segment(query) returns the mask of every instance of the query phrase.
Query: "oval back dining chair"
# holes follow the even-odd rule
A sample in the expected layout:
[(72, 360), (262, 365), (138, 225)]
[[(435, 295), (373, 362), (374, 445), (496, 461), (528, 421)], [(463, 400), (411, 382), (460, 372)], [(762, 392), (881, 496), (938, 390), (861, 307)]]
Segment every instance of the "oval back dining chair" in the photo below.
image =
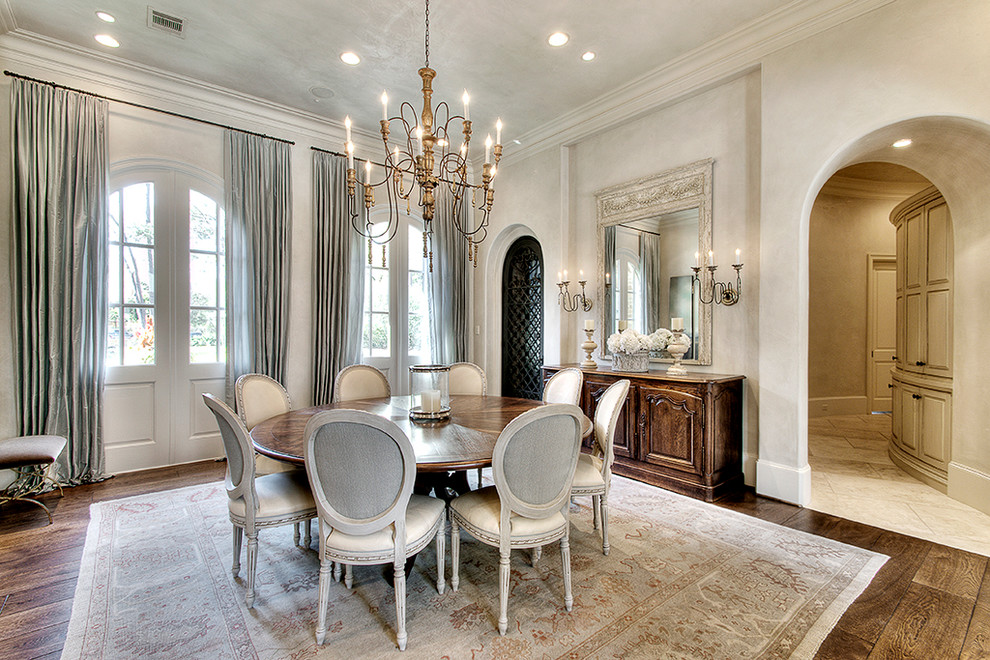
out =
[(582, 453), (579, 457), (572, 486), (572, 496), (587, 495), (592, 496), (594, 528), (598, 529), (600, 519), (602, 534), (602, 550), (605, 555), (609, 554), (607, 501), (611, 483), (611, 468), (614, 461), (614, 439), (619, 415), (626, 400), (630, 384), (630, 380), (619, 380), (608, 387), (601, 396), (598, 402), (594, 418), (594, 440), (591, 455)]
[(545, 403), (559, 403), (575, 405), (579, 405), (583, 380), (583, 372), (576, 368), (566, 368), (559, 371), (549, 378), (545, 385), (542, 398)]
[(437, 546), (437, 591), (444, 593), (444, 559), (445, 503), (439, 499), (412, 494), (416, 472), (416, 459), (412, 445), (405, 433), (391, 420), (364, 411), (339, 409), (318, 413), (308, 422), (304, 434), (304, 454), (306, 469), (319, 513), (320, 539), (320, 562), (316, 643), (323, 645), (327, 631), (327, 610), (334, 562), (343, 563), (347, 571), (346, 588), (352, 587), (351, 565), (391, 563), (393, 567), (396, 613), (397, 645), (403, 651), (408, 637), (405, 628), (405, 564), (407, 557), (416, 554), (435, 538)]
[[(291, 410), (291, 403), (288, 393), (279, 382), (265, 374), (257, 373), (249, 373), (239, 376), (235, 384), (235, 402), (238, 414), (245, 427), (249, 431), (262, 421)], [(298, 469), (294, 464), (270, 458), (261, 454), (255, 453), (256, 476)], [(309, 547), (311, 540), (310, 522), (306, 521), (303, 543), (305, 547)], [(300, 541), (300, 524), (296, 523), (294, 530), (294, 542), (297, 546)]]
[(228, 497), (229, 518), (233, 526), (233, 558), (232, 573), (236, 578), (240, 568), (240, 556), (243, 534), (248, 535), (246, 604), (252, 609), (255, 598), (255, 578), (257, 563), (259, 529), (304, 522), (316, 517), (316, 506), (303, 470), (295, 470), (256, 477), (253, 447), (244, 424), (226, 404), (207, 392), (202, 396), (205, 404), (215, 415), (220, 431), (227, 460), (225, 487)]
[(458, 362), (450, 364), (449, 375), (448, 386), (450, 395), (471, 395), (484, 396), (487, 392), (487, 382), (484, 370), (476, 364), (469, 362)]
[(552, 404), (527, 411), (510, 422), (496, 440), (492, 462), (492, 472), (495, 486), (479, 489), (457, 497), (450, 504), (452, 567), (451, 586), (457, 592), (459, 580), (459, 528), (480, 541), (499, 548), (499, 633), (504, 635), (508, 626), (507, 605), (510, 588), (510, 550), (516, 548), (535, 548), (559, 539), (562, 559), (565, 607), (570, 612), (572, 605), (568, 515), (571, 487), (581, 441), (582, 413), (576, 405)]
[(371, 398), (390, 397), (391, 393), (390, 386), (384, 373), (371, 365), (355, 364), (346, 367), (339, 371), (335, 379), (333, 398), (334, 402)]

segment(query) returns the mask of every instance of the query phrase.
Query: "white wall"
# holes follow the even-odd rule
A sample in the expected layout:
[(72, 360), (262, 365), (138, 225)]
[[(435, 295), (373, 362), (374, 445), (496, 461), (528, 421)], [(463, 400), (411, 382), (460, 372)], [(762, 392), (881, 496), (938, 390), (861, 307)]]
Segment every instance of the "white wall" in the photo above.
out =
[[(597, 273), (597, 223), (594, 193), (600, 189), (707, 158), (715, 158), (713, 181), (713, 244), (725, 265), (737, 247), (742, 249), (746, 265), (743, 272), (744, 295), (737, 306), (716, 309), (713, 322), (713, 365), (698, 370), (747, 375), (745, 450), (750, 483), (754, 483), (758, 380), (757, 375), (758, 338), (756, 329), (759, 294), (759, 223), (758, 198), (759, 74), (752, 73), (725, 81), (714, 88), (564, 146), (551, 147), (501, 167), (491, 235), (516, 222), (528, 225), (543, 245), (546, 268), (551, 278), (565, 268), (572, 274), (583, 268), (596, 306), (590, 313), (561, 313), (552, 281), (546, 288), (546, 360), (548, 364), (580, 362), (584, 354), (579, 350), (584, 318), (600, 318), (601, 285)], [(496, 371), (498, 334), (487, 330), (486, 370)], [(494, 288), (480, 281), (475, 290), (476, 312), (482, 312)], [(493, 264), (483, 243), (480, 260), (487, 273), (501, 273), (501, 262)], [(601, 346), (605, 342), (599, 331), (594, 340)]]

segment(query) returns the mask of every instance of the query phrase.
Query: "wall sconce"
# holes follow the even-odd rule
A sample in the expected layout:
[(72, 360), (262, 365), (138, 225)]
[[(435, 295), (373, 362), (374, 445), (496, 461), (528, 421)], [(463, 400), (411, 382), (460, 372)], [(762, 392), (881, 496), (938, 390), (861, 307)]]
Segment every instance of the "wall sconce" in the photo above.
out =
[[(736, 304), (741, 294), (741, 270), (743, 266), (740, 260), (740, 250), (736, 249), (736, 262), (731, 266), (735, 269), (737, 281), (734, 289), (731, 282), (720, 282), (715, 279), (716, 268), (713, 251), (708, 251), (708, 259), (710, 265), (702, 266), (699, 261), (699, 255), (696, 251), (696, 261), (697, 265), (692, 267), (694, 274), (692, 281), (692, 296), (696, 285), (698, 289), (699, 301), (704, 304), (722, 304), (728, 306)], [(711, 279), (710, 286), (706, 287), (703, 283), (701, 273), (704, 267), (707, 271)], [(708, 298), (704, 297), (707, 289)]]
[[(565, 312), (573, 312), (581, 309), (586, 312), (591, 310), (593, 306), (593, 302), (585, 296), (585, 292), (586, 280), (582, 279), (578, 282), (581, 287), (581, 293), (570, 294), (568, 290), (569, 280), (567, 280), (567, 271), (565, 270), (562, 275), (558, 272), (558, 281), (557, 285), (559, 289), (558, 300)], [(579, 276), (583, 278), (583, 271), (579, 271)]]

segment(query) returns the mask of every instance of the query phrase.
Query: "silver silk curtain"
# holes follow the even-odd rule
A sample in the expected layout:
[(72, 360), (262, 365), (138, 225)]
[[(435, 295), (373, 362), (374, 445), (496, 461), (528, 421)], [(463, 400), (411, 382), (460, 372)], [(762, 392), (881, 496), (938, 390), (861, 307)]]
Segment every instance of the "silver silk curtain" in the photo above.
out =
[(15, 78), (12, 82), (12, 228), (11, 237), (13, 352), (20, 435), (50, 434), (67, 437), (68, 444), (56, 467), (61, 482), (75, 484), (97, 480), (103, 476), (102, 399), (105, 367), (108, 274), (107, 211), (109, 187), (107, 137), (108, 101)]
[(642, 268), (642, 290), (644, 291), (643, 302), (644, 333), (651, 333), (662, 326), (663, 313), (661, 309), (659, 292), (664, 290), (661, 272), (661, 236), (643, 232), (640, 236), (640, 252)]
[(291, 218), (290, 144), (230, 130), (224, 130), (224, 192), (226, 234), (227, 376), (227, 398), (232, 401), (233, 387), (237, 377), (248, 372), (264, 373), (281, 383), (285, 382), (288, 332)]
[[(314, 364), (313, 401), (316, 406), (332, 401), (334, 377), (341, 368), (361, 361), (365, 262), (361, 236), (352, 228), (347, 212), (346, 162), (344, 158), (319, 151), (313, 151), (314, 189), (314, 241), (313, 320)], [(362, 203), (358, 208), (363, 215), (365, 209)]]
[[(455, 206), (453, 196), (446, 189), (440, 188), (436, 197), (436, 206), (432, 227), (433, 271), (428, 278), (428, 291), (430, 322), (430, 337), (433, 362), (447, 364), (466, 360), (468, 356), (468, 311), (469, 263), (467, 257), (468, 246), (466, 240), (455, 228)], [(466, 226), (470, 204), (464, 203), (461, 208), (460, 226)]]

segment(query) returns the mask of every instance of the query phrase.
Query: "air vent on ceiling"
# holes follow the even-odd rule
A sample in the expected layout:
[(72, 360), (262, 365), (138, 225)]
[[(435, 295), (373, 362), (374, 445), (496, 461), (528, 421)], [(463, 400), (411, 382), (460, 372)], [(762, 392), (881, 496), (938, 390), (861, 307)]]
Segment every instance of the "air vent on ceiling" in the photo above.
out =
[(149, 6), (148, 9), (148, 27), (161, 30), (172, 35), (180, 37), (184, 37), (183, 28), (184, 30), (184, 19), (155, 10)]

